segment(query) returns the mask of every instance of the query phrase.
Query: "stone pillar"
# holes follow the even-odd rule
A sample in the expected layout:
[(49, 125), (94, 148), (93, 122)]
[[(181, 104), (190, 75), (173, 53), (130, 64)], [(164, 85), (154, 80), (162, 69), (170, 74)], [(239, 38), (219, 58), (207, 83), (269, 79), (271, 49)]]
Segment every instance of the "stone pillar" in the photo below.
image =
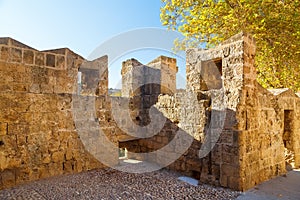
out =
[(146, 65), (151, 68), (160, 70), (160, 93), (163, 94), (167, 94), (172, 95), (176, 93), (176, 74), (178, 71), (177, 62), (175, 58), (172, 58), (164, 56), (160, 56), (149, 63)]
[(122, 63), (121, 76), (122, 74), (122, 88), (121, 93), (122, 91), (122, 97), (131, 97), (139, 95), (141, 95), (142, 91), (141, 90), (141, 86), (143, 85), (144, 79), (144, 65), (135, 59), (132, 58)]

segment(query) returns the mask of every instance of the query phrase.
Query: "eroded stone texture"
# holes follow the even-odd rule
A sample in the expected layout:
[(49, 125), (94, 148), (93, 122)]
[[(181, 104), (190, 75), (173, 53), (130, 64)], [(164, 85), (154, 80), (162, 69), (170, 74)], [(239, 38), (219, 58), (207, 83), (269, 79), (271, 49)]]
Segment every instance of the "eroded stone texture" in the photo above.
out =
[[(132, 58), (122, 63), (122, 97), (111, 97), (107, 95), (108, 82), (107, 59), (106, 55), (93, 61), (88, 61), (68, 49), (57, 49), (40, 52), (10, 38), (0, 38), (0, 184), (2, 188), (45, 177), (67, 173), (73, 173), (98, 167), (118, 165), (118, 148), (128, 148), (128, 157), (150, 161), (197, 178), (202, 182), (244, 191), (261, 182), (285, 173), (287, 165), (300, 168), (300, 96), (287, 89), (266, 90), (256, 82), (256, 70), (254, 66), (255, 42), (252, 37), (243, 33), (234, 36), (215, 48), (207, 50), (193, 49), (187, 50), (187, 89), (176, 92), (176, 76), (177, 68), (175, 59), (162, 56), (145, 65)], [(289, 160), (285, 159), (285, 152), (289, 152)], [(170, 157), (175, 159), (169, 163)]]
[(130, 59), (122, 63), (122, 72), (121, 70), (122, 78), (122, 97), (130, 97), (142, 95), (168, 94), (174, 94), (176, 91), (176, 74), (178, 70), (176, 62), (176, 59), (163, 56), (160, 56), (146, 65), (144, 65), (138, 61), (134, 59)]
[[(131, 152), (145, 153), (154, 152), (170, 144), (180, 130), (194, 139), (190, 148), (173, 163), (167, 167), (182, 172), (197, 178), (202, 182), (228, 187), (238, 190), (246, 190), (261, 182), (286, 172), (286, 162), (284, 153), (286, 149), (294, 155), (294, 167), (299, 167), (299, 99), (292, 91), (286, 89), (273, 91), (269, 91), (261, 87), (256, 80), (256, 71), (254, 66), (255, 48), (255, 42), (251, 36), (241, 33), (231, 38), (216, 48), (207, 50), (191, 49), (187, 50), (187, 87), (186, 91), (169, 95), (159, 95), (155, 104), (155, 108), (166, 116), (167, 120), (160, 132), (149, 138), (132, 140), (120, 143), (120, 147), (125, 147)], [(164, 155), (148, 154), (148, 157), (132, 154), (133, 158), (144, 159), (154, 162), (162, 163), (184, 144), (174, 144)], [(135, 81), (134, 74), (134, 67), (126, 70), (127, 74), (132, 70), (131, 80)]]
[[(9, 38), (0, 39), (0, 47), (1, 51), (0, 62), (0, 133), (0, 189), (28, 181), (55, 175), (78, 172), (104, 166), (87, 151), (79, 137), (74, 121), (73, 110), (73, 97), (78, 90), (77, 79), (78, 68), (85, 62), (83, 58), (79, 56), (67, 49), (55, 50), (42, 52), (38, 51)], [(107, 112), (106, 107), (108, 107), (106, 99), (107, 89), (107, 58), (103, 57), (91, 62), (94, 68), (101, 72), (106, 71), (98, 81), (97, 100), (99, 104), (103, 104), (102, 108), (98, 110), (98, 114), (99, 118)], [(109, 127), (107, 120), (105, 118), (105, 125)], [(82, 95), (91, 94), (82, 92)], [(84, 87), (82, 91), (87, 90)]]

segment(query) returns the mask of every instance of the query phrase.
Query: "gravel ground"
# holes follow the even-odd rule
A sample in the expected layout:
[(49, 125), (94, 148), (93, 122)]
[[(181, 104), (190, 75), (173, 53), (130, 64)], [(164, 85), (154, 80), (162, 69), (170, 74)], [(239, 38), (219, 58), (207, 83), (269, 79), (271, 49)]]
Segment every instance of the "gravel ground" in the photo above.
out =
[(56, 200), (76, 199), (81, 200), (86, 199), (90, 199), (94, 200), (99, 199), (173, 199), (224, 199), (235, 199), (242, 193), (223, 188), (215, 187), (203, 184), (196, 186), (183, 182), (177, 179), (180, 175), (180, 174), (166, 170), (162, 170), (140, 174), (127, 173), (111, 169), (102, 169), (100, 170), (93, 170), (76, 174), (53, 177), (33, 182), (23, 185), (0, 191), (0, 199), (14, 199), (19, 200), (23, 199)]

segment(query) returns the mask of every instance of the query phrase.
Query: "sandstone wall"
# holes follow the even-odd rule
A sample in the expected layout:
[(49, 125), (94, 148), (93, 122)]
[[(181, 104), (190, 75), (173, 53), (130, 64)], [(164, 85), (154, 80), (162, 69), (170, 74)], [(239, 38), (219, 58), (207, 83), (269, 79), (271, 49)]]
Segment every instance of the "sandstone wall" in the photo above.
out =
[(58, 49), (41, 52), (9, 38), (0, 38), (0, 189), (28, 181), (60, 174), (78, 172), (98, 167), (118, 165), (118, 147), (129, 149), (129, 157), (155, 162), (194, 177), (202, 182), (244, 191), (261, 182), (286, 172), (286, 164), (285, 152), (292, 152), (294, 167), (300, 167), (300, 98), (288, 89), (266, 90), (256, 82), (256, 70), (254, 66), (255, 42), (250, 35), (240, 33), (213, 49), (206, 50), (192, 49), (187, 50), (187, 90), (176, 93), (176, 60), (162, 56), (144, 66), (134, 59), (123, 62), (122, 70), (122, 97), (107, 97), (108, 79), (107, 56), (91, 61), (87, 61), (68, 49)]
[[(86, 151), (78, 135), (73, 118), (72, 108), (73, 104), (73, 96), (78, 90), (77, 78), (78, 68), (85, 62), (83, 58), (79, 56), (67, 49), (60, 49), (41, 52), (27, 46), (9, 38), (0, 38), (0, 45), (0, 142), (0, 189), (28, 181), (51, 176), (67, 173), (79, 172), (97, 167), (103, 167), (90, 153)], [(107, 69), (107, 58), (105, 57), (95, 62), (105, 63), (101, 65), (97, 64), (99, 69)], [(100, 82), (101, 86), (98, 93), (107, 94), (107, 83)], [(98, 115), (102, 116), (106, 106), (106, 98), (102, 97), (102, 111), (100, 108)]]
[(296, 167), (300, 168), (300, 139), (299, 141), (300, 135), (300, 104), (300, 100), (298, 99), (296, 99), (295, 102), (295, 113), (296, 113), (294, 117), (294, 135), (292, 140), (293, 140), (294, 145), (293, 149), (295, 154), (295, 167)]
[[(189, 149), (173, 163), (167, 167), (182, 172), (197, 178), (203, 182), (239, 190), (246, 190), (261, 182), (286, 172), (286, 166), (285, 153), (286, 149), (293, 152), (296, 167), (299, 167), (299, 97), (289, 90), (284, 90), (278, 94), (269, 91), (261, 87), (256, 80), (256, 70), (254, 66), (255, 48), (255, 42), (252, 37), (243, 33), (234, 36), (216, 48), (207, 50), (191, 49), (187, 51), (187, 90), (173, 95), (159, 95), (155, 107), (167, 118), (167, 122), (158, 134), (153, 137), (125, 142), (123, 146), (134, 152), (154, 152), (170, 144), (175, 139), (179, 129), (194, 139)], [(141, 159), (145, 159), (159, 163), (175, 152), (183, 144), (177, 144), (162, 156), (138, 157)]]
[[(232, 39), (227, 43), (212, 50), (204, 51), (196, 49), (191, 49), (187, 51), (187, 90), (181, 93), (177, 93), (173, 95), (159, 95), (155, 107), (168, 119), (161, 131), (154, 137), (127, 142), (124, 146), (135, 152), (153, 152), (165, 146), (169, 146), (180, 130), (193, 139), (189, 148), (173, 163), (168, 166), (171, 169), (183, 172), (199, 179), (203, 182), (239, 189), (239, 160), (238, 137), (237, 122), (235, 114), (239, 102), (243, 84), (243, 37), (240, 35)], [(159, 163), (163, 160), (165, 160), (184, 144), (176, 144), (163, 156), (142, 158)]]
[[(226, 115), (223, 127), (217, 125), (217, 128), (222, 128), (222, 133), (212, 152), (212, 161), (221, 160), (218, 164), (220, 171), (219, 183), (222, 186), (240, 190), (245, 190), (272, 177), (285, 173), (286, 164), (285, 157), (285, 148), (283, 136), (285, 131), (285, 126), (291, 126), (287, 132), (290, 132), (289, 141), (290, 149), (294, 151), (295, 159), (295, 165), (298, 166), (298, 161), (299, 133), (299, 122), (298, 118), (299, 106), (298, 107), (299, 98), (291, 91), (280, 96), (276, 96), (260, 86), (256, 80), (256, 70), (254, 66), (255, 48), (255, 42), (251, 36), (241, 33), (233, 37), (214, 49), (202, 51), (203, 50), (189, 50), (187, 56), (187, 89), (196, 92), (200, 96), (210, 93), (212, 104), (212, 110), (225, 110)], [(206, 69), (206, 62), (212, 60), (222, 75), (220, 84), (216, 75), (216, 68), (210, 71)], [(214, 156), (214, 150), (219, 147), (221, 148), (216, 152), (221, 152), (219, 158)], [(286, 120), (284, 115), (288, 111), (292, 119)], [(222, 63), (222, 72), (218, 66), (219, 59)], [(214, 119), (210, 119), (210, 124), (213, 120), (220, 121), (220, 117)], [(285, 125), (285, 121), (294, 121), (288, 125)], [(205, 132), (206, 136), (211, 133), (209, 130)], [(218, 129), (212, 128), (212, 133)], [(215, 88), (221, 88), (218, 92)], [(207, 65), (211, 68), (211, 64)]]
[[(244, 70), (243, 72), (244, 62), (243, 56), (244, 50), (244, 35), (240, 34), (233, 37), (228, 40), (221, 45), (213, 49), (205, 50), (191, 49), (187, 51), (187, 90), (193, 92), (197, 96), (200, 101), (208, 100), (209, 104), (205, 107), (207, 119), (205, 123), (205, 127), (203, 133), (204, 137), (201, 141), (204, 148), (213, 149), (202, 159), (206, 164), (204, 172), (204, 178), (200, 179), (205, 182), (211, 182), (215, 184), (236, 189), (240, 189), (240, 176), (238, 172), (240, 167), (239, 158), (239, 143), (238, 145), (239, 130), (237, 129), (238, 121), (236, 113), (241, 97), (241, 93), (243, 88)], [(191, 126), (196, 126), (192, 123), (188, 122)], [(200, 113), (196, 111), (194, 114)]]
[(163, 56), (160, 56), (149, 63), (145, 65), (134, 59), (130, 59), (122, 63), (122, 72), (121, 70), (122, 78), (122, 96), (127, 97), (161, 94), (174, 94), (176, 91), (176, 74), (178, 70), (176, 63), (176, 59)]
[[(240, 188), (243, 190), (250, 188), (257, 184), (276, 176), (286, 173), (285, 147), (283, 138), (285, 123), (285, 110), (293, 111), (293, 118), (298, 116), (299, 107), (296, 106), (299, 99), (292, 91), (284, 97), (275, 95), (260, 86), (256, 80), (256, 74), (254, 66), (255, 47), (255, 43), (251, 37), (247, 36), (244, 40), (244, 53), (243, 57), (244, 63), (244, 84), (240, 102), (238, 108), (238, 128), (240, 132), (239, 137), (240, 180)], [(293, 127), (290, 131), (293, 149), (297, 149), (298, 145), (296, 141), (299, 135), (299, 129), (293, 129), (299, 124), (299, 120), (294, 118)], [(299, 154), (295, 150), (295, 155)]]
[[(290, 149), (294, 151), (295, 159), (295, 165), (298, 165), (298, 144), (299, 128), (299, 121), (297, 118), (299, 110), (299, 106), (297, 106), (299, 99), (293, 92), (285, 93), (285, 95), (277, 96), (262, 88), (256, 81), (256, 70), (254, 66), (255, 50), (255, 42), (251, 36), (241, 33), (229, 39), (220, 46), (213, 49), (204, 51), (190, 50), (187, 56), (187, 76), (188, 80), (187, 85), (187, 89), (203, 94), (203, 90), (213, 91), (220, 85), (214, 75), (211, 79), (205, 80), (207, 74), (211, 73), (204, 69), (204, 75), (201, 71), (203, 66), (205, 67), (205, 61), (210, 60), (214, 61), (216, 66), (218, 67), (216, 60), (222, 60), (222, 87), (220, 91), (224, 92), (223, 98), (220, 98), (220, 94), (215, 96), (211, 95), (213, 110), (226, 109), (226, 116), (221, 136), (216, 145), (216, 149), (220, 145), (220, 182), (221, 186), (228, 187), (240, 190), (245, 190), (272, 177), (285, 173), (286, 168), (285, 153), (285, 147), (283, 137), (285, 126), (291, 126), (288, 131), (290, 134)], [(288, 110), (293, 122), (289, 125), (285, 125), (285, 114)], [(195, 58), (200, 59), (198, 62), (194, 62)], [(212, 161), (218, 158), (212, 157)], [(226, 140), (222, 139), (225, 134)], [(209, 90), (209, 88), (213, 88), (214, 90)], [(218, 130), (213, 128), (212, 131)]]
[(146, 65), (147, 66), (151, 68), (160, 70), (160, 94), (174, 94), (176, 91), (176, 74), (178, 71), (177, 63), (176, 59), (164, 56), (159, 56), (159, 57), (155, 59)]

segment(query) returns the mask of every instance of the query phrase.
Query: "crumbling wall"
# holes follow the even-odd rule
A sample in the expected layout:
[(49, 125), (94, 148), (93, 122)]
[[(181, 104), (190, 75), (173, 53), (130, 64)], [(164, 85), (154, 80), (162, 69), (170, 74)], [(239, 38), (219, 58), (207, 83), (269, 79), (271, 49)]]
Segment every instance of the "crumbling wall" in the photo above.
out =
[[(173, 94), (176, 89), (176, 74), (177, 72), (176, 59), (160, 56), (146, 65), (144, 65), (134, 59), (130, 59), (122, 63), (122, 99), (118, 100), (121, 101), (117, 106), (123, 108), (118, 112), (120, 117), (123, 121), (129, 132), (138, 132), (140, 127), (146, 127), (151, 123), (150, 114), (150, 109), (157, 101), (159, 94)], [(142, 136), (148, 133), (141, 133), (134, 138), (144, 137)], [(153, 131), (150, 126), (147, 130), (139, 132), (149, 132)], [(133, 143), (130, 148), (133, 149)], [(130, 106), (123, 106), (128, 104)]]
[[(173, 126), (172, 131), (168, 131), (160, 137), (154, 139), (153, 143), (158, 145), (153, 147), (148, 145), (147, 147), (152, 151), (159, 146), (163, 146), (159, 143), (166, 145), (178, 134), (178, 128), (185, 132), (185, 134), (192, 138), (192, 143), (189, 145), (187, 150), (176, 160), (167, 167), (173, 170), (179, 171), (208, 183), (216, 184), (216, 178), (211, 176), (210, 177), (208, 166), (209, 159), (200, 159), (199, 155), (199, 151), (203, 142), (204, 138), (204, 131), (207, 124), (207, 109), (209, 106), (209, 100), (199, 100), (195, 94), (184, 91), (184, 92), (177, 93), (173, 96), (167, 95), (163, 95), (159, 96), (158, 101), (155, 106), (158, 110), (164, 114), (170, 121), (172, 126), (168, 125), (169, 129)], [(176, 149), (181, 146), (186, 144), (176, 144), (174, 148), (176, 152)], [(167, 152), (166, 155), (167, 157), (169, 153), (171, 154), (173, 152)], [(145, 141), (141, 141), (145, 145)]]
[[(240, 33), (213, 49), (205, 50), (193, 49), (187, 50), (187, 87), (186, 91), (172, 95), (159, 95), (155, 107), (168, 119), (161, 131), (153, 137), (131, 141), (126, 145), (134, 152), (153, 152), (169, 144), (176, 136), (178, 129), (193, 137), (193, 142), (188, 150), (173, 163), (167, 167), (198, 178), (201, 182), (209, 183), (238, 190), (246, 190), (261, 182), (286, 172), (285, 147), (293, 151), (295, 159), (295, 166), (299, 166), (299, 99), (292, 91), (277, 95), (261, 87), (256, 80), (256, 70), (254, 66), (255, 48), (255, 42), (251, 36), (244, 33)], [(159, 163), (164, 157), (149, 157), (144, 159)], [(165, 154), (165, 159), (172, 154), (172, 150)], [(178, 146), (182, 144), (174, 145), (174, 152)]]
[(237, 111), (238, 126), (239, 134), (239, 157), (240, 167), (239, 171), (240, 175), (240, 189), (245, 190), (252, 187), (257, 184), (276, 176), (286, 173), (285, 152), (283, 140), (284, 126), (284, 109), (290, 109), (295, 110), (296, 95), (294, 93), (287, 99), (290, 104), (290, 108), (286, 107), (287, 104), (259, 85), (256, 80), (256, 70), (254, 66), (255, 46), (255, 42), (251, 36), (246, 36), (244, 39), (244, 51), (243, 58), (244, 62), (243, 75), (244, 78), (243, 87), (240, 100)]
[[(222, 129), (222, 133), (215, 147), (211, 152), (213, 165), (218, 166), (220, 170), (219, 182), (221, 186), (228, 187), (240, 190), (245, 190), (272, 177), (285, 173), (286, 162), (285, 164), (283, 135), (284, 131), (284, 110), (293, 110), (292, 116), (294, 120), (291, 130), (291, 143), (292, 149), (298, 149), (298, 142), (299, 131), (294, 127), (299, 127), (299, 122), (296, 118), (299, 108), (296, 104), (299, 100), (294, 93), (290, 92), (285, 98), (275, 96), (259, 85), (256, 80), (256, 70), (254, 65), (255, 51), (255, 41), (249, 34), (241, 33), (233, 37), (214, 49), (202, 51), (196, 50), (190, 50), (187, 55), (187, 89), (194, 91), (200, 96), (208, 93), (205, 91), (211, 91), (210, 95), (212, 103), (212, 110), (225, 110), (226, 115), (223, 127), (217, 127)], [(216, 67), (213, 71), (208, 72), (204, 68), (204, 74), (200, 71), (208, 60), (214, 61)], [(205, 80), (208, 73), (216, 74), (217, 68), (222, 73), (221, 85), (215, 77)], [(210, 119), (210, 123), (214, 121), (223, 121), (219, 117)], [(214, 128), (207, 132), (205, 136), (218, 130)], [(220, 58), (222, 61), (222, 72), (218, 66)], [(214, 154), (214, 151), (219, 148), (220, 154)], [(215, 89), (220, 88), (220, 84), (222, 87), (218, 93)], [(201, 58), (197, 63), (192, 60)], [(298, 150), (296, 150), (294, 155), (298, 155)]]
[[(190, 135), (194, 135), (197, 130), (201, 137), (197, 138), (199, 142), (196, 148), (192, 146), (192, 150), (199, 152), (193, 155), (194, 163), (198, 163), (199, 177), (200, 181), (235, 189), (239, 189), (240, 184), (239, 165), (239, 151), (238, 138), (239, 132), (237, 128), (237, 123), (236, 112), (241, 97), (240, 97), (243, 86), (243, 80), (244, 76), (243, 71), (244, 64), (243, 60), (244, 46), (244, 39), (242, 34), (231, 38), (216, 48), (207, 50), (191, 49), (187, 51), (187, 92), (193, 94), (196, 98), (195, 108), (191, 107), (191, 109), (181, 117), (187, 120), (180, 122), (191, 128), (186, 130)], [(198, 121), (188, 120), (192, 118), (202, 119)]]
[[(244, 96), (245, 101), (241, 101), (240, 114), (240, 128), (243, 132), (240, 136), (240, 141), (241, 161), (242, 165), (240, 173), (243, 175), (242, 185), (247, 189), (261, 182), (269, 179), (275, 176), (286, 173), (286, 169), (289, 164), (285, 158), (285, 152), (288, 150), (293, 151), (295, 162), (293, 167), (299, 167), (299, 127), (299, 121), (297, 118), (299, 110), (298, 104), (299, 99), (291, 90), (285, 89), (267, 90), (263, 88), (256, 82), (249, 93), (249, 88), (245, 91)], [(287, 121), (286, 117), (291, 117), (291, 121)], [(289, 138), (285, 138), (287, 133)], [(286, 116), (287, 110), (289, 114)], [(289, 130), (285, 130), (287, 126)], [(285, 123), (291, 123), (290, 125)]]
[[(286, 164), (285, 151), (293, 152), (294, 167), (300, 167), (300, 98), (290, 90), (266, 90), (256, 82), (256, 70), (254, 66), (255, 42), (252, 37), (244, 33), (240, 33), (213, 49), (206, 50), (192, 49), (187, 50), (187, 90), (176, 93), (176, 60), (162, 56), (145, 65), (133, 59), (124, 62), (122, 68), (122, 97), (107, 97), (108, 79), (107, 56), (89, 62), (68, 49), (58, 49), (41, 52), (9, 38), (0, 38), (0, 189), (24, 182), (58, 174), (78, 172), (98, 167), (118, 165), (118, 147), (126, 147), (130, 152), (129, 157), (155, 162), (194, 177), (203, 182), (239, 190), (245, 190), (261, 182), (286, 172)], [(171, 158), (175, 158), (172, 163), (165, 163)], [(163, 149), (163, 153), (151, 153)], [(184, 140), (175, 140), (182, 136)]]
[(289, 165), (291, 164), (293, 168), (298, 168), (300, 167), (299, 148), (299, 138), (300, 134), (299, 123), (300, 122), (299, 117), (299, 109), (300, 111), (299, 103), (300, 99), (292, 90), (286, 89), (277, 89), (273, 90), (268, 90), (275, 96), (278, 103), (278, 106), (280, 110), (280, 116), (282, 120), (282, 128), (283, 132), (282, 137), (284, 145), (285, 151), (288, 151), (294, 155), (290, 155), (294, 158), (291, 160), (292, 164), (288, 162), (287, 157), (286, 160), (286, 164)]
[(175, 58), (172, 58), (164, 56), (159, 56), (159, 57), (148, 63), (146, 66), (150, 68), (157, 69), (160, 71), (160, 94), (174, 94), (176, 91), (176, 74), (178, 71), (177, 62)]
[(240, 156), (241, 166), (240, 173), (242, 178), (241, 185), (246, 189), (251, 187), (274, 176), (285, 173), (285, 166), (284, 149), (282, 137), (282, 117), (275, 97), (264, 89), (252, 84), (244, 89), (244, 97), (239, 109), (239, 128), (241, 132), (239, 139), (240, 143)]
[[(78, 68), (85, 62), (83, 58), (79, 56), (67, 49), (62, 49), (46, 51), (41, 52), (9, 38), (0, 38), (0, 45), (0, 128), (0, 189), (28, 181), (51, 176), (67, 173), (79, 172), (97, 167), (103, 167), (90, 153), (86, 151), (80, 139), (76, 129), (72, 113), (73, 105), (73, 96), (77, 91), (77, 78)], [(97, 112), (100, 117), (106, 112), (107, 102), (103, 97), (101, 103), (103, 108)], [(107, 57), (103, 57), (95, 62), (105, 63), (99, 67), (107, 69)], [(107, 94), (107, 83), (102, 83), (98, 93)]]
[[(238, 36), (231, 39), (228, 43), (211, 50), (205, 51), (194, 49), (188, 50), (187, 55), (187, 90), (181, 93), (177, 93), (173, 95), (160, 95), (155, 106), (168, 119), (161, 131), (156, 135), (150, 138), (140, 139), (131, 143), (126, 146), (136, 152), (152, 152), (169, 144), (176, 136), (178, 129), (182, 130), (187, 136), (194, 138), (191, 146), (173, 163), (168, 166), (170, 169), (174, 169), (180, 171), (198, 178), (203, 182), (239, 189), (239, 179), (238, 132), (235, 127), (237, 123), (235, 115), (243, 85), (243, 40), (242, 36)], [(165, 157), (152, 157), (146, 159), (159, 163)], [(166, 152), (165, 159), (173, 153), (170, 147), (170, 152)], [(173, 147), (175, 153), (177, 148), (183, 144), (177, 144)], [(204, 155), (198, 155), (200, 151)]]

